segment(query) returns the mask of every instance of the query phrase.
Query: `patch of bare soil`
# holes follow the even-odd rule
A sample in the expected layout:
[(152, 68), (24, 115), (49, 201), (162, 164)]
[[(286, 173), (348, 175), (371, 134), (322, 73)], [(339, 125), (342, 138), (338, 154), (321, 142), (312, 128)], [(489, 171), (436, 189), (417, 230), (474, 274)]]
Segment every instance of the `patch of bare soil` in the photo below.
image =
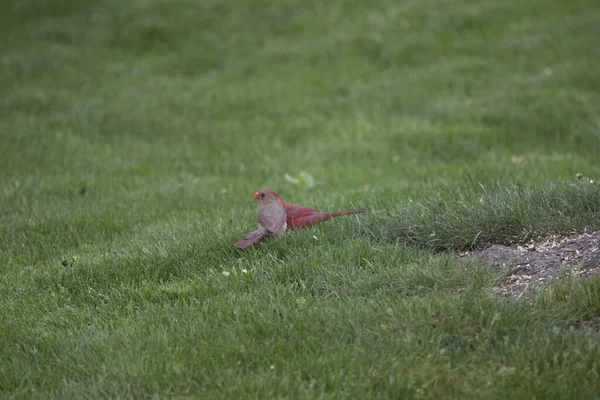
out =
[(552, 279), (571, 275), (577, 277), (600, 276), (600, 231), (592, 233), (563, 238), (559, 237), (553, 237), (541, 242), (532, 242), (526, 246), (511, 247), (499, 245), (494, 245), (481, 251), (466, 253), (463, 256), (488, 263), (512, 267), (511, 275), (507, 281), (500, 286), (493, 288), (496, 293), (507, 295), (519, 295), (529, 289), (541, 288)]

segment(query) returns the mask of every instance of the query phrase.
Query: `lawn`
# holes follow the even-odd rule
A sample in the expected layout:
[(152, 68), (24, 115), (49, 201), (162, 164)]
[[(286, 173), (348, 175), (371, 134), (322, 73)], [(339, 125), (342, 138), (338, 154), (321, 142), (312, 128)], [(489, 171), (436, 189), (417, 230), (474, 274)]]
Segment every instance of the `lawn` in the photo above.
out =
[[(538, 238), (600, 229), (600, 3), (593, 0), (433, 0), (375, 1), (251, 0), (95, 0), (5, 0), (0, 5), (0, 398), (296, 398), (300, 399), (381, 398), (593, 398), (600, 395), (600, 280), (554, 280), (546, 290), (508, 298), (492, 290), (507, 280), (511, 268), (458, 259), (460, 251), (482, 249), (491, 244), (522, 243)], [(231, 245), (255, 228), (258, 205), (251, 195), (261, 188), (278, 190), (286, 201), (331, 210), (365, 207), (368, 213), (337, 218), (310, 229), (289, 231), (243, 252)], [(314, 185), (294, 178), (311, 175)]]

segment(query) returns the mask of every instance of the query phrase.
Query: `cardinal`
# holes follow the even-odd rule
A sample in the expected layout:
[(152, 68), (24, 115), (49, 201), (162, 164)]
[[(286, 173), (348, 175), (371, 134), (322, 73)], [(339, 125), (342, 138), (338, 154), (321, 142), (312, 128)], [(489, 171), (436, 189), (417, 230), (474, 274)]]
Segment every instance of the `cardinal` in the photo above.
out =
[(262, 190), (254, 194), (254, 197), (260, 201), (260, 208), (258, 216), (258, 229), (247, 234), (244, 239), (236, 242), (234, 246), (240, 249), (246, 249), (268, 236), (274, 235), (279, 236), (283, 236), (287, 227), (286, 218), (286, 213), (274, 191)]
[(277, 198), (283, 207), (287, 216), (286, 223), (289, 228), (298, 228), (302, 227), (313, 226), (318, 222), (325, 221), (331, 218), (343, 215), (356, 214), (367, 212), (365, 208), (332, 212), (324, 212), (309, 207), (296, 205), (287, 203), (282, 199), (278, 192), (267, 190), (262, 190), (254, 194), (254, 198), (261, 200), (261, 196), (266, 195), (273, 196)]

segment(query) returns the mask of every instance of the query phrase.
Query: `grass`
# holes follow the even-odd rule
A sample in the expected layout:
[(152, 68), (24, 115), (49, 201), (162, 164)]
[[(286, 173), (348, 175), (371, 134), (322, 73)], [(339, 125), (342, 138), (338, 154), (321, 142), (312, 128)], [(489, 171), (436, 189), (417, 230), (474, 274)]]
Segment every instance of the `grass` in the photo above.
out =
[[(517, 299), (496, 297), (489, 289), (505, 280), (508, 270), (456, 261), (454, 251), (496, 243), (523, 242), (535, 237), (598, 229), (600, 222), (598, 146), (600, 134), (599, 6), (593, 1), (362, 1), (137, 1), (11, 0), (0, 3), (0, 139), (0, 393), (6, 398), (535, 398), (592, 398), (600, 395), (598, 334), (600, 281), (557, 281), (545, 292)], [(287, 201), (330, 209), (368, 207), (369, 214), (335, 219), (310, 230), (295, 231), (241, 254), (231, 245), (255, 225), (257, 206), (250, 195), (260, 188), (278, 189)], [(315, 187), (295, 185), (284, 178), (305, 171), (314, 176)], [(64, 267), (60, 262), (76, 255), (78, 260)]]
[(513, 185), (501, 185), (495, 184), (488, 188), (480, 184), (479, 190), (473, 190), (474, 184), (452, 185), (443, 187), (435, 194), (421, 203), (409, 199), (397, 205), (390, 211), (387, 223), (376, 222), (374, 229), (384, 241), (394, 240), (439, 251), (480, 248), (493, 243), (510, 244), (527, 242), (532, 239), (541, 239), (551, 234), (565, 235), (579, 231), (590, 232), (597, 230), (600, 225), (600, 186), (592, 179), (580, 177), (581, 181), (555, 182), (537, 186)]

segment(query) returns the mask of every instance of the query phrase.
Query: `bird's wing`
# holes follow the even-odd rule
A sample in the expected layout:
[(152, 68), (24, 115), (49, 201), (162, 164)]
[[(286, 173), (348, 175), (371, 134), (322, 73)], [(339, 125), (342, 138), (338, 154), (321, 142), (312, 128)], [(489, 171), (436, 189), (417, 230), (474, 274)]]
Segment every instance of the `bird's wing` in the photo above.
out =
[(304, 206), (300, 206), (291, 204), (286, 204), (285, 210), (287, 214), (287, 218), (299, 218), (315, 214), (320, 212), (313, 208), (308, 207)]
[(245, 239), (243, 239), (234, 243), (234, 246), (240, 249), (246, 249), (259, 241), (264, 238), (268, 234), (264, 228), (260, 228), (255, 231), (246, 234)]

